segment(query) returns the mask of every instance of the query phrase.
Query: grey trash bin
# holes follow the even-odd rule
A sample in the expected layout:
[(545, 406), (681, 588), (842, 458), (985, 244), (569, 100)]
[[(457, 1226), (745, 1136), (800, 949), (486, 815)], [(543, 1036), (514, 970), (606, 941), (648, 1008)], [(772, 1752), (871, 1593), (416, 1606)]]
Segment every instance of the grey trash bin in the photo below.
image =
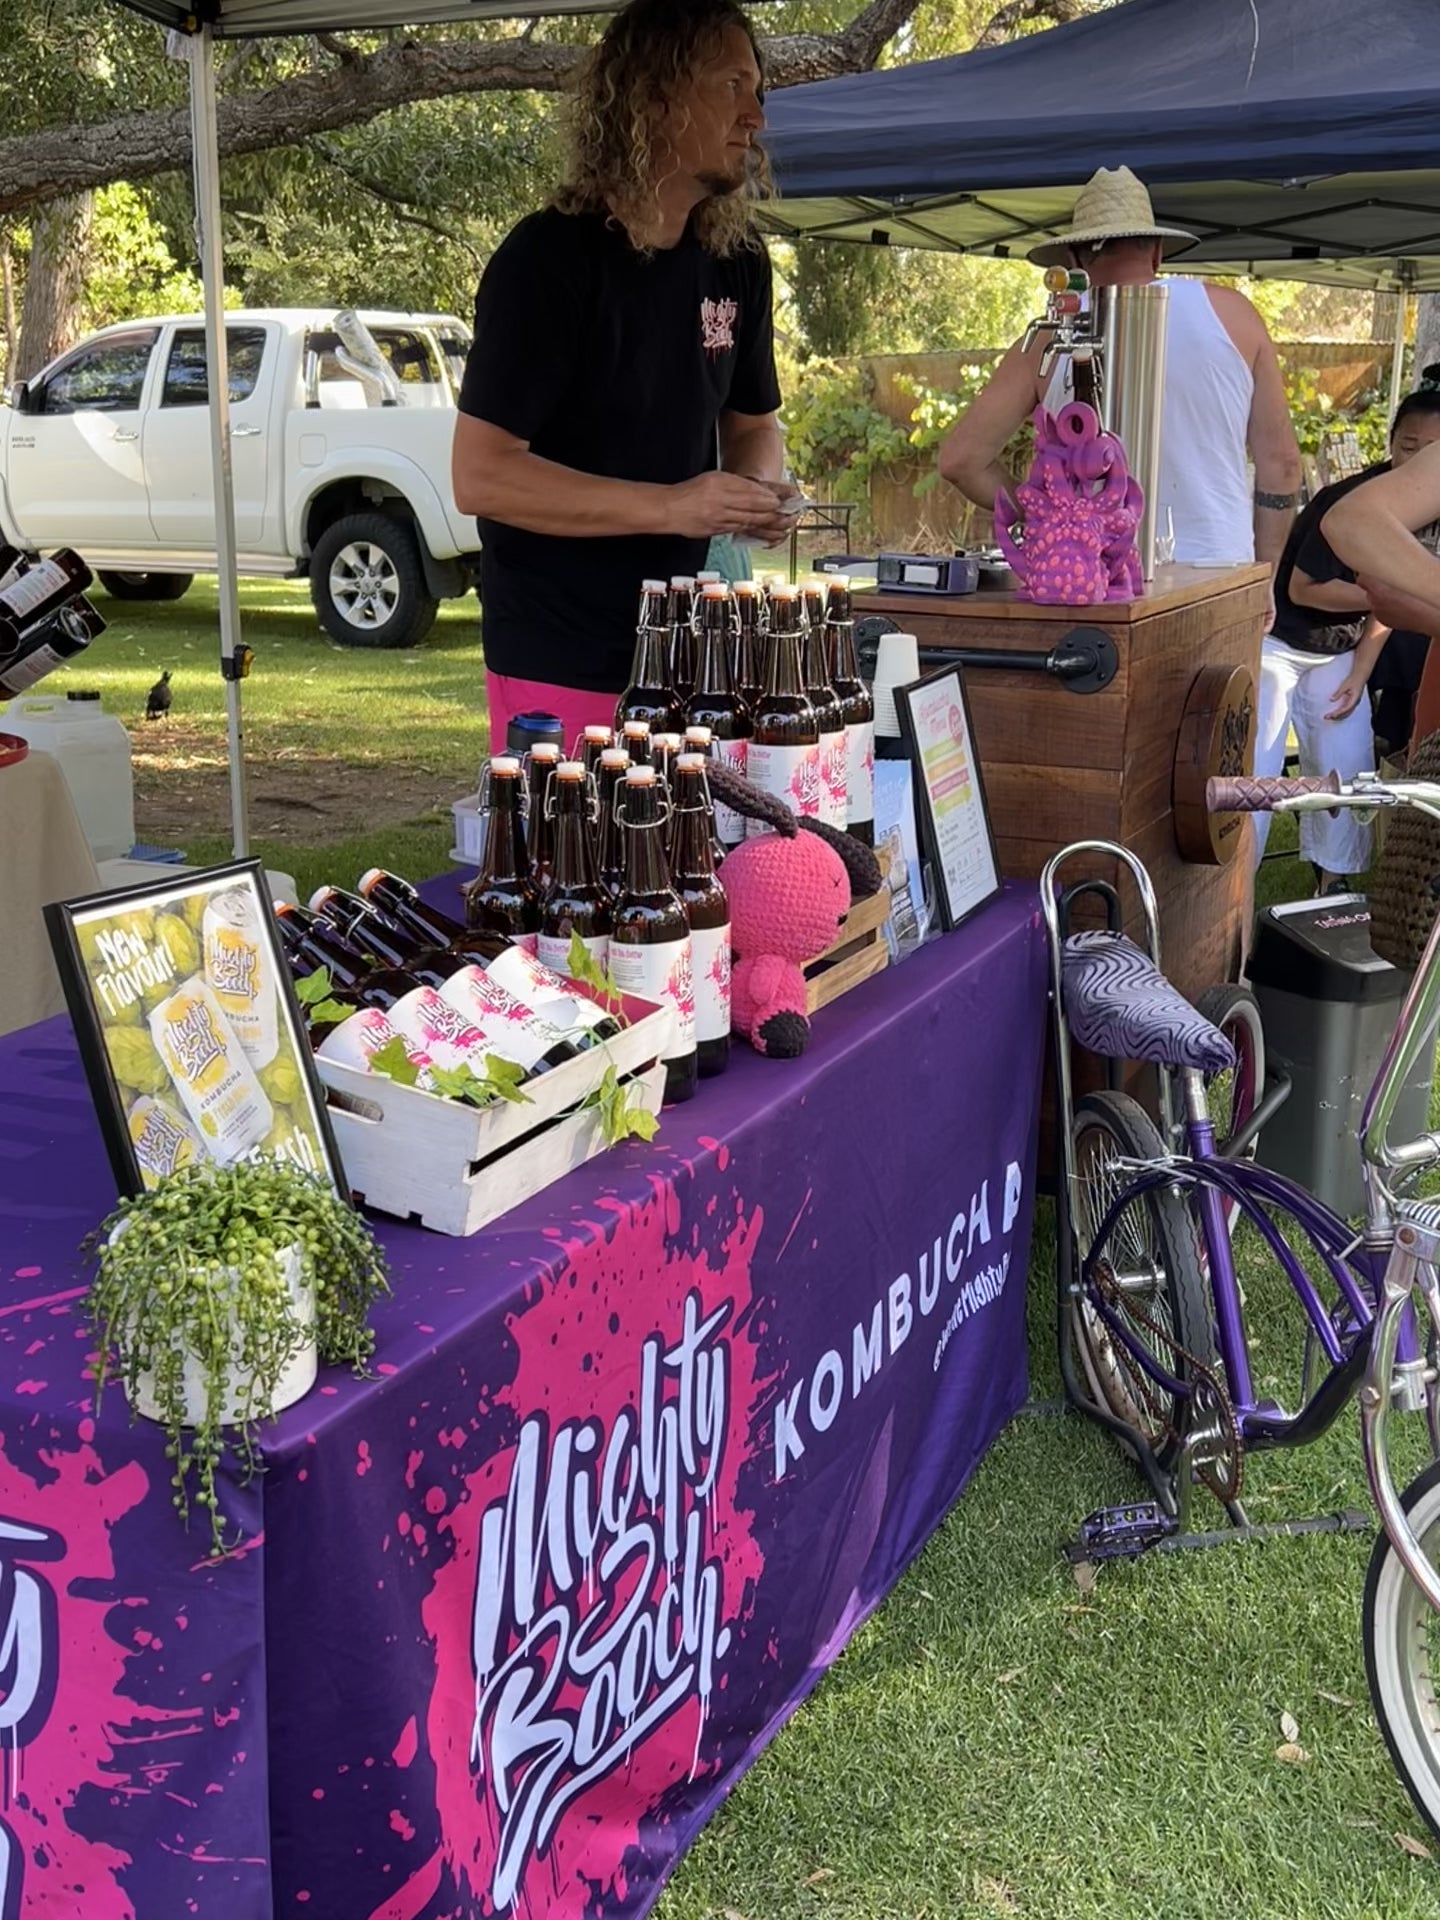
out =
[[(1345, 1217), (1361, 1213), (1365, 1203), (1357, 1137), (1363, 1108), (1412, 977), (1379, 957), (1371, 947), (1369, 907), (1364, 895), (1352, 894), (1275, 906), (1259, 914), (1248, 977), (1261, 1009), (1268, 1062), (1292, 1076), (1294, 1090), (1261, 1135), (1257, 1157), (1263, 1165), (1296, 1179)], [(1427, 1130), (1435, 1047), (1433, 1034), (1402, 1094), (1390, 1132), (1392, 1141), (1414, 1139)]]

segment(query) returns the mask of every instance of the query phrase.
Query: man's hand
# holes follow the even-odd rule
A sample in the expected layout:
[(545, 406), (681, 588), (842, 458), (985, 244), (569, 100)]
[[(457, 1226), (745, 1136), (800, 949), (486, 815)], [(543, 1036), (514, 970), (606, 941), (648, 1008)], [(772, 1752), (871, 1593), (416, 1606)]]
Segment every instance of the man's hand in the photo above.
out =
[(791, 494), (793, 489), (778, 483), (756, 481), (734, 473), (714, 471), (668, 488), (666, 532), (689, 538), (710, 538), (728, 534), (774, 546), (788, 537), (795, 517), (782, 510), (781, 496)]
[(1372, 610), (1377, 619), (1390, 628), (1415, 631), (1433, 636), (1440, 632), (1440, 606), (1389, 587), (1361, 573), (1357, 581), (1366, 593)]

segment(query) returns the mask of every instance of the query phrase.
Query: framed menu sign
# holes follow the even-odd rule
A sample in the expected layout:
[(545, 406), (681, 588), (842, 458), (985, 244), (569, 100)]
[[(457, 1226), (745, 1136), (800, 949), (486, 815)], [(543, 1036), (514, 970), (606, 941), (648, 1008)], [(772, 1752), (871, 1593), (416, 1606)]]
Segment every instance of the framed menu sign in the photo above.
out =
[(113, 1169), (121, 1193), (133, 1195), (186, 1165), (207, 1160), (221, 1166), (265, 1156), (281, 1157), (331, 1180), (341, 1194), (348, 1192), (259, 862), (246, 861), (46, 907), (48, 930)]
[(910, 747), (916, 772), (916, 798), (921, 840), (932, 868), (938, 917), (945, 931), (956, 927), (1001, 891), (1002, 882), (978, 762), (974, 749), (963, 678), (959, 667), (951, 667), (894, 691), (902, 733)]

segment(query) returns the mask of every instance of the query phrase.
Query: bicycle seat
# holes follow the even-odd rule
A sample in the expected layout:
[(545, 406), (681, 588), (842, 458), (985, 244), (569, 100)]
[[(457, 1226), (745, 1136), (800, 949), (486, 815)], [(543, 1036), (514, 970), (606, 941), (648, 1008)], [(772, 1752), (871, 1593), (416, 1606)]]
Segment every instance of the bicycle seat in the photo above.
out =
[(1101, 1056), (1216, 1073), (1235, 1066), (1235, 1051), (1226, 1036), (1192, 1007), (1134, 942), (1125, 936), (1104, 930), (1072, 934), (1065, 939), (1062, 957), (1062, 981), (1065, 1015), (1074, 1035), (1088, 1051)]

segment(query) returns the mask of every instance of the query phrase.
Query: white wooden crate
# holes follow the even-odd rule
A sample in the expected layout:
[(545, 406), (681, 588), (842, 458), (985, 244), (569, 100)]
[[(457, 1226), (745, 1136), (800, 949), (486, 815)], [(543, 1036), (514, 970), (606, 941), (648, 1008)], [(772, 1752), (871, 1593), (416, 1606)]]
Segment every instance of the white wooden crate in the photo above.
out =
[(574, 1111), (597, 1087), (611, 1064), (651, 1113), (659, 1113), (666, 1079), (662, 1056), (673, 1032), (673, 1011), (628, 997), (623, 1004), (630, 1023), (618, 1036), (526, 1084), (529, 1103), (477, 1108), (317, 1057), (316, 1066), (328, 1090), (331, 1121), (349, 1185), (369, 1207), (457, 1237), (472, 1234), (606, 1149), (596, 1110)]
[(478, 792), (451, 803), (454, 822), (454, 842), (450, 855), (452, 862), (461, 866), (480, 867), (484, 852), (485, 816), (480, 807), (480, 796)]

